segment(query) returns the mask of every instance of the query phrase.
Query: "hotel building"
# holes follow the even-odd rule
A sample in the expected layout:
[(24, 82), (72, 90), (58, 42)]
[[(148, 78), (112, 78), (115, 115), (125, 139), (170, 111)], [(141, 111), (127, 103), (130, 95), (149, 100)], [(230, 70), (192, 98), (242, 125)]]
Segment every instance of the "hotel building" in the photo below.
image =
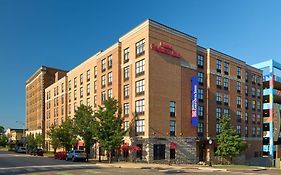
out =
[(48, 67), (42, 65), (26, 82), (26, 133), (27, 135), (40, 133), (44, 134), (45, 125), (45, 88), (49, 86), (55, 82), (55, 75), (61, 77), (65, 76), (66, 72), (66, 71)]
[[(97, 53), (70, 71), (63, 77), (45, 89), (45, 107), (46, 118), (45, 123), (47, 132), (52, 124), (60, 124), (68, 117), (73, 117), (76, 109), (81, 103), (92, 106), (95, 111), (108, 97), (113, 97), (119, 101), (122, 106), (125, 120), (124, 126), (127, 130), (132, 125), (134, 129), (125, 137), (125, 143), (143, 148), (136, 153), (138, 159), (149, 162), (170, 161), (181, 163), (194, 163), (200, 161), (207, 161), (213, 156), (216, 149), (216, 143), (209, 145), (207, 140), (214, 139), (220, 130), (218, 120), (223, 114), (230, 115), (232, 126), (249, 146), (245, 153), (240, 158), (244, 161), (248, 161), (252, 158), (261, 156), (262, 140), (262, 113), (261, 109), (262, 101), (262, 71), (248, 65), (243, 61), (212, 49), (208, 49), (198, 46), (196, 38), (159, 23), (152, 20), (147, 20), (121, 37), (118, 42), (105, 50)], [(46, 145), (50, 145), (47, 134)]]
[(255, 67), (259, 69), (263, 70), (263, 118), (263, 156), (269, 156), (274, 159), (281, 157), (281, 146), (280, 148), (281, 141), (280, 124), (281, 102), (281, 64), (272, 59), (270, 60), (253, 65)]

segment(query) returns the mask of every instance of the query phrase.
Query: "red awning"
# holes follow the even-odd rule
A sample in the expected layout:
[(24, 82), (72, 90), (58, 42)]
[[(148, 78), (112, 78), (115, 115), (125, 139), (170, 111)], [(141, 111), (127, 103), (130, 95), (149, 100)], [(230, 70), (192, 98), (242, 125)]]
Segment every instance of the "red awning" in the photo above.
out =
[(122, 144), (120, 148), (117, 148), (117, 150), (130, 150), (135, 151), (142, 150), (140, 147), (136, 146), (129, 146), (129, 144), (127, 143), (123, 143), (125, 144)]
[(139, 147), (137, 146), (132, 146), (131, 145), (130, 150), (135, 151), (143, 150)]
[(176, 143), (172, 142), (170, 144), (170, 149), (176, 149), (177, 146)]

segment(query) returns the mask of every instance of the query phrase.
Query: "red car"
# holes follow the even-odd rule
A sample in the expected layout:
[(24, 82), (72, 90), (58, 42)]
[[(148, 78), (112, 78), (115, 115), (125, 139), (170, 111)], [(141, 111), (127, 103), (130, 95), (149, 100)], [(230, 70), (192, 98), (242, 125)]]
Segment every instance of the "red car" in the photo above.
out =
[(54, 157), (55, 159), (66, 160), (66, 152), (57, 152)]

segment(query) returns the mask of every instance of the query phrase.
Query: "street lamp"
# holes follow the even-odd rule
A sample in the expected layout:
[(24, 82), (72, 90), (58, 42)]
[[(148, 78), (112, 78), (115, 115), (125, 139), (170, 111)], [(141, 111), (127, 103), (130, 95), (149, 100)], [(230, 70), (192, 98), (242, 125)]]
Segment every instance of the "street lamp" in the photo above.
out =
[(211, 159), (211, 146), (213, 142), (213, 141), (210, 137), (209, 139), (210, 151), (210, 155), (209, 166), (212, 166)]

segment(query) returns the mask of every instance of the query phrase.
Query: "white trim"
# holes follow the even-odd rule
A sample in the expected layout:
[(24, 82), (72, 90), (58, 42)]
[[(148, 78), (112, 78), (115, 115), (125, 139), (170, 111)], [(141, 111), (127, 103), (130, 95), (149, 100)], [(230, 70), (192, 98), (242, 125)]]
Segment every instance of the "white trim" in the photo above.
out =
[(42, 74), (43, 74), (43, 71), (41, 71), (36, 77), (32, 79), (33, 80), (29, 82), (26, 84), (26, 88), (27, 87), (34, 81)]

